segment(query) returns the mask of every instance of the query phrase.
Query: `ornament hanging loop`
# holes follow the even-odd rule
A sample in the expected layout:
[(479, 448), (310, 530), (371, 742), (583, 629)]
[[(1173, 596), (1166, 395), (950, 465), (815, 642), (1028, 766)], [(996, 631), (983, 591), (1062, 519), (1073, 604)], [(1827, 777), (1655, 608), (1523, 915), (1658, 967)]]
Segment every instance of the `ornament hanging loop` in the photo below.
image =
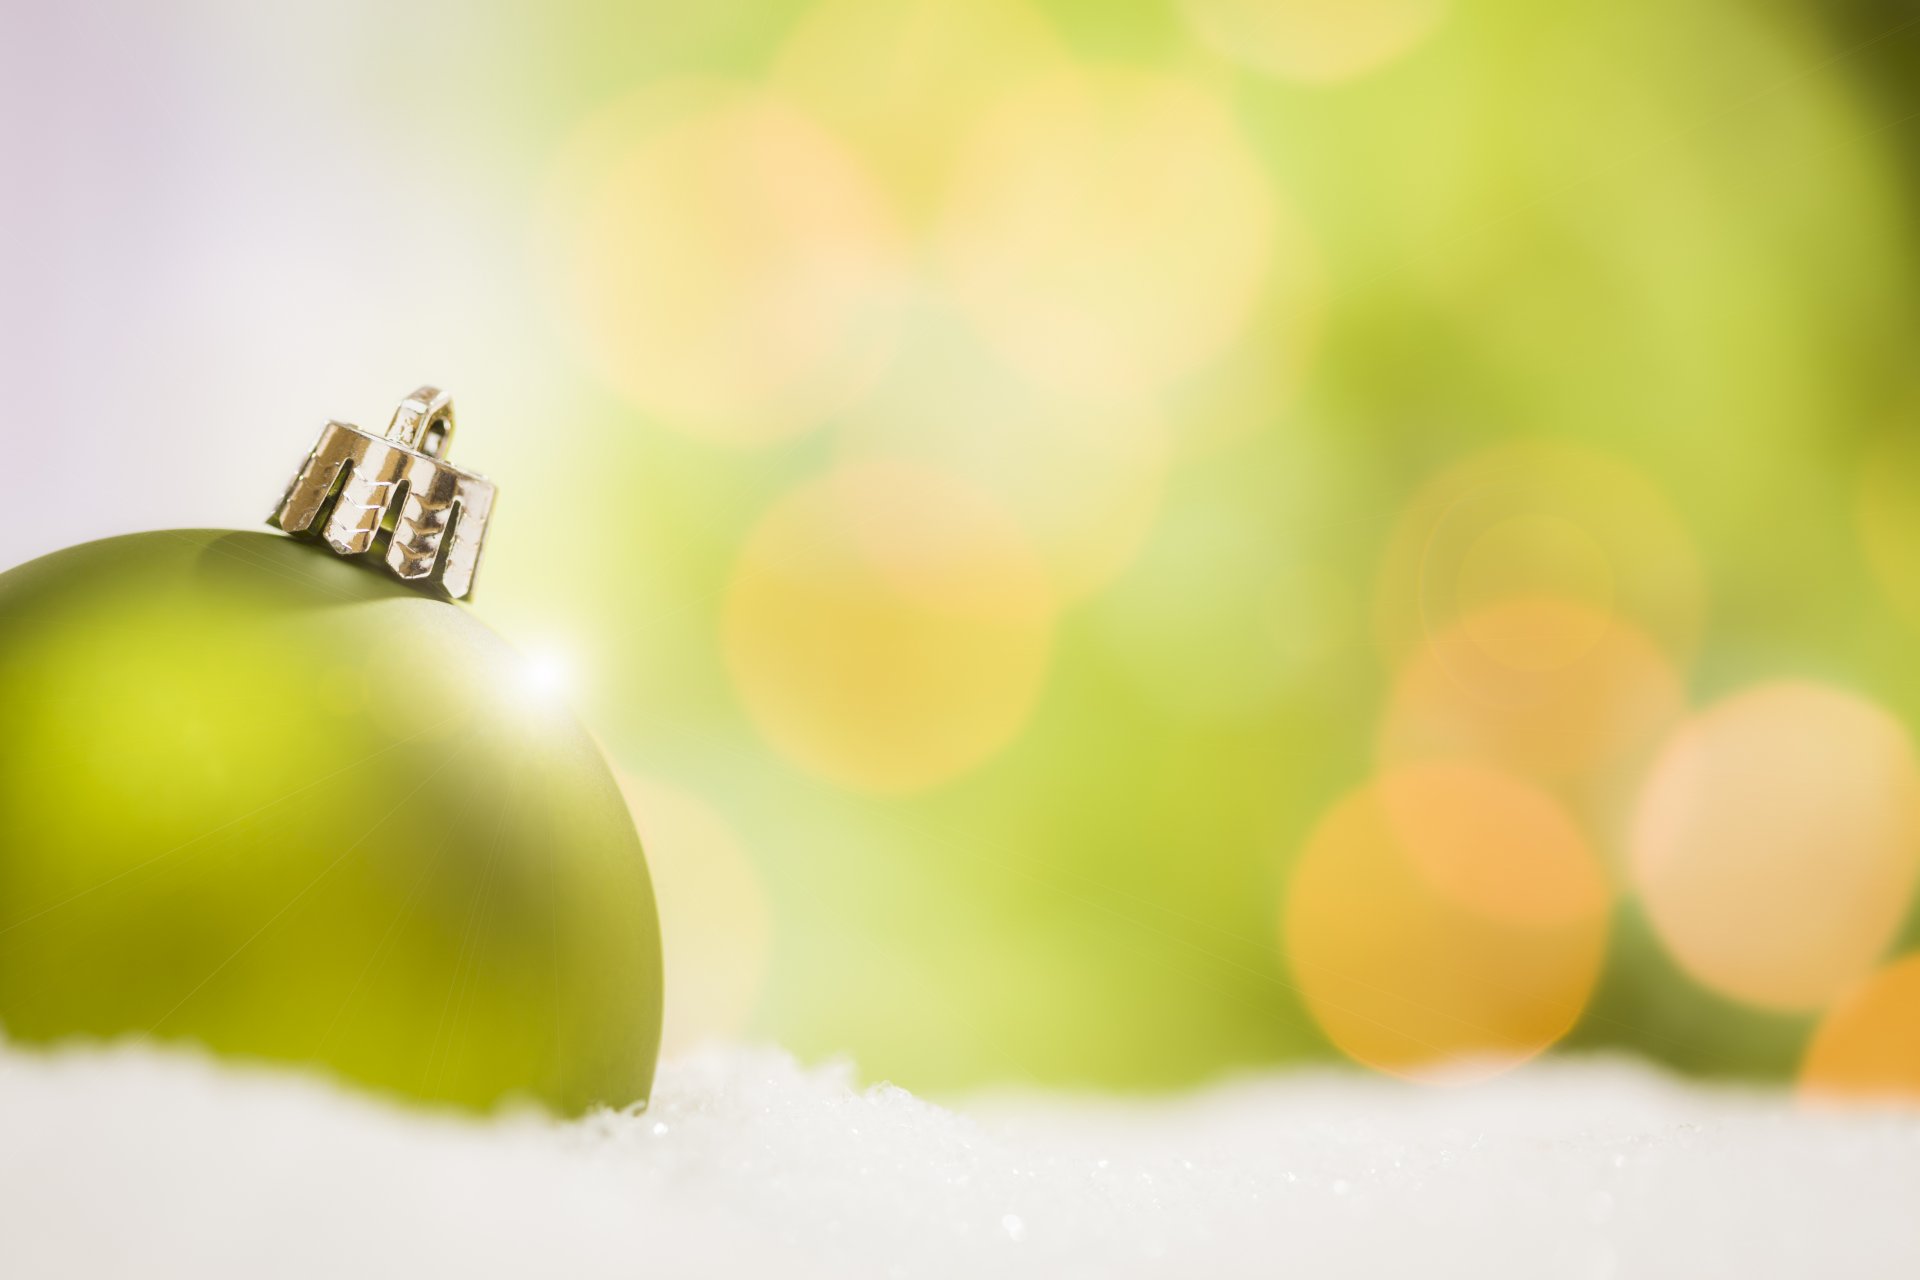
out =
[(397, 406), (385, 433), (387, 438), (431, 458), (442, 458), (450, 445), (455, 425), (454, 410), (450, 394), (432, 386), (419, 387)]
[(451, 396), (435, 387), (421, 386), (398, 405), (383, 436), (345, 422), (328, 422), (268, 522), (292, 535), (317, 540), (337, 554), (379, 568), (411, 586), (459, 600), (470, 597), (496, 492), (493, 482), (445, 462), (455, 423)]

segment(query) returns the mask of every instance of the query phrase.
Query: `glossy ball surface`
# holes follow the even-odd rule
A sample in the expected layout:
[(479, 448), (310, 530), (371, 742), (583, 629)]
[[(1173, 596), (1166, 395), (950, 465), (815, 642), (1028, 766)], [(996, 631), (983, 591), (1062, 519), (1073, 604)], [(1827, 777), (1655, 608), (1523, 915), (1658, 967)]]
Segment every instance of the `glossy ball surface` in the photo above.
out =
[(169, 530), (68, 548), (0, 575), (0, 1030), (16, 1042), (133, 1035), (196, 1041), (229, 1056), (313, 1064), (386, 1092), (478, 1108), (521, 1097), (567, 1112), (644, 1100), (652, 1082), (661, 1016), (661, 962), (655, 905), (638, 837), (614, 779), (594, 742), (524, 660), (463, 607), (431, 599), (307, 544), (259, 533)]

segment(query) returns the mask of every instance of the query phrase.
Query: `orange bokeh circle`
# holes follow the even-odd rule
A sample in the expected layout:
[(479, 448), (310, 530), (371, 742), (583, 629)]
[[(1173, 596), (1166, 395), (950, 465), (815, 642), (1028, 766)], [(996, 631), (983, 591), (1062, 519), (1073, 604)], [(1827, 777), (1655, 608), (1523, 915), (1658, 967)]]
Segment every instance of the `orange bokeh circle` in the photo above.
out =
[(1478, 758), (1544, 783), (1605, 782), (1638, 765), (1685, 709), (1682, 677), (1666, 654), (1638, 628), (1584, 602), (1546, 597), (1510, 599), (1463, 617), (1419, 647), (1399, 672), (1381, 723), (1378, 748), (1384, 764), (1440, 757)]
[(1317, 1022), (1343, 1053), (1376, 1069), (1415, 1078), (1498, 1071), (1540, 1052), (1570, 1030), (1590, 997), (1606, 951), (1609, 893), (1601, 864), (1575, 823), (1550, 796), (1505, 774), (1471, 763), (1417, 765), (1385, 774), (1339, 801), (1312, 834), (1293, 872), (1283, 913), (1283, 941), (1289, 965)]
[(1920, 1103), (1920, 954), (1910, 954), (1885, 967), (1844, 997), (1826, 1014), (1812, 1038), (1800, 1069), (1800, 1086), (1807, 1095), (1826, 1098), (1895, 1099)]
[(1898, 930), (1920, 869), (1920, 773), (1905, 726), (1881, 708), (1852, 693), (1811, 683), (1779, 682), (1742, 691), (1691, 717), (1674, 732), (1652, 767), (1634, 817), (1630, 859), (1631, 876), (1656, 934), (1690, 976), (1723, 994), (1763, 1008), (1800, 1012), (1821, 1008), (1871, 970)]

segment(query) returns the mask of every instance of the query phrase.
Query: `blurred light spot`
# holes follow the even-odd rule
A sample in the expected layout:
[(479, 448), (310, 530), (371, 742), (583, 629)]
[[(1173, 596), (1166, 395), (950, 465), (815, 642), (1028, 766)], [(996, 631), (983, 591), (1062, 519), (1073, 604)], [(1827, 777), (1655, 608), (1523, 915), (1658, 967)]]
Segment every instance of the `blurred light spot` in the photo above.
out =
[(1054, 74), (1010, 94), (982, 116), (964, 152), (935, 258), (965, 313), (1007, 358), (1038, 381), (1103, 400), (1159, 390), (1219, 356), (1245, 325), (1264, 287), (1280, 298), (1301, 297), (1304, 252), (1259, 163), (1223, 103), (1199, 85), (1143, 74), (1087, 73)]
[(761, 879), (730, 824), (700, 798), (657, 780), (621, 774), (620, 783), (641, 836), (658, 907), (664, 957), (665, 999), (662, 1051), (671, 1054), (706, 1042), (736, 1039), (748, 1029), (765, 984), (771, 948), (771, 913)]
[(900, 248), (884, 199), (860, 165), (835, 139), (796, 109), (766, 94), (688, 82), (646, 90), (591, 118), (568, 147), (553, 178), (541, 246), (559, 317), (580, 354), (635, 407), (680, 429), (736, 443), (761, 443), (812, 427), (870, 387), (884, 366), (901, 277)]
[(1480, 759), (1553, 790), (1606, 833), (1621, 826), (1647, 762), (1686, 707), (1683, 679), (1665, 654), (1639, 630), (1579, 601), (1539, 597), (1508, 600), (1463, 617), (1419, 649), (1399, 671), (1382, 718), (1378, 741), (1382, 766), (1439, 758)]
[(1574, 1024), (1591, 994), (1605, 951), (1608, 897), (1598, 861), (1572, 820), (1547, 795), (1487, 768), (1438, 764), (1394, 771), (1342, 799), (1313, 832), (1293, 873), (1284, 911), (1283, 938), (1289, 964), (1320, 1027), (1349, 1057), (1378, 1069), (1412, 1077), (1454, 1077), (1463, 1066), (1486, 1073), (1512, 1065), (1551, 1045)]
[(1883, 968), (1846, 995), (1826, 1014), (1813, 1036), (1800, 1070), (1802, 1091), (1815, 1097), (1920, 1101), (1920, 954), (1911, 954)]
[(1782, 1010), (1818, 1009), (1869, 970), (1891, 941), (1907, 907), (1920, 855), (1920, 783), (1908, 734), (1892, 716), (1857, 696), (1811, 684), (1781, 683), (1757, 687), (1722, 701), (1684, 723), (1662, 749), (1634, 817), (1631, 872), (1654, 929), (1678, 962), (1696, 980), (1747, 1003)]
[(905, 464), (849, 464), (779, 501), (752, 532), (735, 569), (725, 607), (725, 642), (730, 668), (754, 721), (775, 746), (799, 764), (827, 778), (864, 789), (901, 792), (937, 784), (974, 767), (1001, 749), (1021, 729), (1041, 688), (1051, 642), (1054, 606), (1044, 567), (1011, 517), (956, 479)]
[(570, 682), (570, 666), (563, 657), (555, 653), (542, 653), (529, 656), (524, 662), (523, 677), (525, 687), (530, 694), (540, 698), (558, 697), (568, 689)]
[(1859, 476), (1856, 527), (1878, 586), (1909, 626), (1920, 627), (1920, 503), (1914, 499), (1920, 492), (1920, 433), (1910, 415), (1877, 436), (1868, 447)]
[[(1475, 764), (1433, 764), (1387, 774), (1377, 795), (1393, 834), (1416, 870), (1444, 897), (1470, 910), (1514, 924), (1556, 927), (1585, 922), (1610, 897), (1606, 881), (1577, 828), (1549, 796)], [(1502, 849), (1506, 837), (1492, 828), (1502, 821), (1527, 834), (1531, 844)]]
[[(1540, 670), (1559, 668), (1577, 661), (1608, 629), (1613, 595), (1611, 566), (1605, 549), (1582, 527), (1561, 517), (1527, 513), (1498, 521), (1479, 534), (1465, 549), (1458, 570), (1457, 595), (1476, 643), (1489, 657), (1509, 667)], [(1552, 611), (1497, 608), (1516, 597), (1557, 596), (1593, 601), (1598, 608)]]
[(1180, 0), (1182, 11), (1200, 37), (1224, 56), (1278, 77), (1309, 83), (1335, 83), (1371, 72), (1406, 54), (1438, 26), (1447, 9), (1445, 0)]
[(1045, 561), (1063, 600), (1081, 599), (1103, 587), (1133, 561), (1160, 511), (1171, 451), (1168, 428), (1153, 412), (1132, 405), (1071, 399), (1038, 388), (1011, 373), (972, 343), (935, 331), (907, 351), (887, 391), (863, 403), (841, 421), (837, 434), (847, 459), (894, 458), (928, 466), (961, 479), (1016, 517)]
[[(1230, 349), (1216, 362), (1171, 388), (1164, 399), (1166, 417), (1179, 425), (1177, 446), (1183, 457), (1207, 457), (1272, 434), (1282, 424), (1288, 407), (1294, 402), (1317, 345), (1320, 317), (1307, 301), (1305, 288), (1293, 296), (1268, 299)], [(1324, 468), (1317, 468), (1316, 479), (1324, 480)]]
[[(1397, 521), (1382, 568), (1377, 609), (1381, 641), (1389, 654), (1401, 658), (1470, 613), (1481, 616), (1479, 646), (1506, 665), (1565, 666), (1581, 646), (1601, 640), (1606, 617), (1617, 614), (1676, 655), (1690, 652), (1698, 637), (1704, 605), (1703, 575), (1691, 538), (1664, 496), (1641, 475), (1608, 458), (1558, 443), (1528, 441), (1492, 449), (1445, 470), (1420, 488)], [(1525, 614), (1487, 612), (1505, 600), (1549, 597), (1587, 606), (1589, 625), (1569, 630), (1570, 614), (1550, 623), (1552, 631), (1504, 631), (1505, 627), (1530, 625)]]
[(1021, 0), (824, 0), (808, 9), (779, 55), (772, 73), (773, 82), (855, 145), (908, 209), (923, 216), (937, 209), (950, 179), (957, 151), (970, 123), (1001, 93), (1063, 62), (1058, 40), (1047, 21)]

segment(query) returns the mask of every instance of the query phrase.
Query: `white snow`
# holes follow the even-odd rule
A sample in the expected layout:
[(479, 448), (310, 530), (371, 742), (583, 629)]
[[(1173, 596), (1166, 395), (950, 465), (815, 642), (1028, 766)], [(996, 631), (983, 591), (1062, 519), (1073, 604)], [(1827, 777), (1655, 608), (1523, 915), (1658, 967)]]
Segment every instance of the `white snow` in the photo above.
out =
[(858, 1090), (846, 1066), (803, 1068), (776, 1050), (715, 1050), (665, 1066), (650, 1110), (561, 1124), (528, 1112), (478, 1120), (399, 1107), (302, 1075), (218, 1064), (197, 1054), (129, 1046), (41, 1052), (0, 1045), (0, 1276), (1014, 1276), (1909, 1277), (1920, 1275), (1920, 1114), (1899, 1111), (1811, 1112), (1784, 1096), (1688, 1086), (1628, 1062), (1548, 1061), (1480, 1086), (1435, 1090), (1329, 1072), (1245, 1080), (1181, 1098), (1128, 1102), (1047, 1096), (980, 1098), (950, 1110), (886, 1086)]

